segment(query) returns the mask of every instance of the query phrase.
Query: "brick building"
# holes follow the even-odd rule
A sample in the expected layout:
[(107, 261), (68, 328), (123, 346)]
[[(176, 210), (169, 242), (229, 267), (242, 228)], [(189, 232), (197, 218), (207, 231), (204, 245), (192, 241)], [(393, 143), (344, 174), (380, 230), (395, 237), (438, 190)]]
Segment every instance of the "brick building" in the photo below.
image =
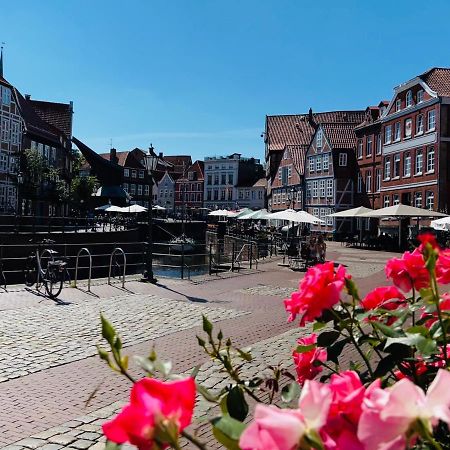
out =
[(383, 177), (381, 189), (382, 207), (401, 203), (445, 212), (449, 212), (450, 190), (450, 166), (449, 162), (450, 128), (450, 68), (434, 68), (394, 88), (394, 95), (381, 118), (383, 135), (382, 162)]
[(185, 207), (190, 209), (194, 208), (198, 209), (203, 207), (204, 183), (204, 162), (197, 160), (185, 171), (181, 177), (176, 180), (175, 187), (175, 209), (179, 209)]
[(306, 153), (305, 179), (306, 191), (305, 210), (324, 221), (322, 225), (312, 226), (312, 229), (327, 232), (341, 233), (347, 231), (351, 225), (344, 219), (335, 219), (327, 216), (332, 213), (352, 208), (355, 204), (355, 185), (357, 177), (358, 167), (355, 156), (356, 142), (355, 126), (363, 122), (365, 111), (336, 111), (323, 114)]

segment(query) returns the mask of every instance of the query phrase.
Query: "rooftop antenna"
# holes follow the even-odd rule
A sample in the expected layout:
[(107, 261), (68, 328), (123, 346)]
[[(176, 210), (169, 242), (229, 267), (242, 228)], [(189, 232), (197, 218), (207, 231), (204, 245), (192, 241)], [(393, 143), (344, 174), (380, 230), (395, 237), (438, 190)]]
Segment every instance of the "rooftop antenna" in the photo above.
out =
[(113, 147), (113, 140), (114, 139), (110, 138), (110, 149), (114, 148)]
[(6, 42), (1, 42), (0, 51), (0, 77), (4, 78), (3, 77), (3, 50), (5, 43)]

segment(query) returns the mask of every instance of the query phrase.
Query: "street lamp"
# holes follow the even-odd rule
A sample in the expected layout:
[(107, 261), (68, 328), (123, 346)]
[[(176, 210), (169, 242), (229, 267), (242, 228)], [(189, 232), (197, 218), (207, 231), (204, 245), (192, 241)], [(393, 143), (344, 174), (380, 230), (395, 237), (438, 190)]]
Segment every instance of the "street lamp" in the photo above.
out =
[(149, 282), (154, 284), (158, 281), (154, 278), (152, 265), (153, 251), (152, 225), (153, 219), (153, 206), (152, 202), (153, 184), (153, 172), (156, 168), (158, 164), (158, 158), (151, 143), (148, 152), (144, 158), (144, 165), (147, 171), (149, 178), (149, 189), (148, 216), (147, 250), (146, 253), (146, 267), (142, 281)]
[(24, 179), (23, 173), (20, 170), (17, 175), (17, 180), (18, 184), (17, 189), (17, 210), (16, 214), (22, 215), (22, 201), (20, 197), (21, 186), (23, 185)]

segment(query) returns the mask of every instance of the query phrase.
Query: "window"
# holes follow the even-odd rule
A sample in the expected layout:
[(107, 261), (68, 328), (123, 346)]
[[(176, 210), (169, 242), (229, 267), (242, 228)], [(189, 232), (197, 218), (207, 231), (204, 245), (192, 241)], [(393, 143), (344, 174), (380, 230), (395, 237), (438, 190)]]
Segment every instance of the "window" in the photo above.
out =
[(377, 143), (376, 154), (379, 155), (382, 153), (382, 145), (381, 134), (377, 135)]
[(359, 140), (357, 146), (357, 159), (362, 158), (363, 154), (363, 144), (362, 140)]
[(232, 185), (234, 184), (234, 180), (233, 173), (228, 173), (228, 184)]
[(278, 178), (281, 182), (282, 178), (282, 169), (280, 166), (278, 173)]
[(188, 174), (188, 179), (189, 181), (193, 181), (194, 179), (195, 172), (191, 171), (189, 171)]
[(430, 210), (434, 209), (434, 192), (430, 191), (427, 191), (426, 196), (426, 208)]
[(395, 178), (400, 176), (400, 154), (396, 154), (395, 156), (394, 154), (393, 169), (393, 177)]
[(316, 159), (316, 171), (321, 171), (322, 169), (322, 160), (321, 156), (317, 156)]
[(367, 192), (371, 192), (372, 190), (372, 185), (371, 187), (372, 179), (371, 181), (372, 175), (372, 173), (370, 169), (366, 174), (366, 190)]
[(381, 188), (381, 169), (376, 169), (376, 191), (379, 192)]
[(384, 164), (384, 179), (386, 180), (390, 179), (391, 173), (391, 161), (390, 157), (385, 157)]
[(357, 182), (357, 192), (360, 193), (362, 192), (362, 177), (361, 173), (358, 173)]
[(8, 119), (4, 119), (4, 117), (1, 122), (1, 140), (5, 142), (9, 141), (9, 133), (10, 123)]
[(225, 200), (225, 196), (226, 194), (224, 189), (222, 189), (220, 190), (221, 194), (221, 200)]
[(405, 138), (407, 138), (411, 137), (412, 131), (412, 120), (413, 119), (409, 118), (405, 120), (405, 125), (404, 134)]
[(414, 206), (420, 208), (422, 207), (422, 192), (416, 192), (414, 196)]
[(422, 134), (424, 129), (423, 116), (422, 114), (421, 114), (416, 117), (416, 134)]
[(128, 183), (124, 183), (123, 186), (124, 191), (128, 193), (129, 191), (129, 187)]
[(386, 195), (385, 194), (383, 202), (383, 206), (386, 207), (390, 206), (390, 202), (389, 197), (390, 196)]
[(333, 222), (334, 218), (329, 216), (331, 213), (332, 215), (332, 211), (330, 208), (328, 211), (328, 214), (326, 218), (326, 225), (329, 226), (333, 226)]
[(10, 124), (12, 124), (11, 129), (11, 140), (13, 145), (18, 145), (20, 140), (19, 141), (20, 131), (20, 126), (18, 122), (14, 122), (14, 121)]
[(314, 158), (312, 157), (307, 158), (309, 159), (309, 172), (314, 172), (314, 168), (315, 166), (314, 162)]
[(423, 98), (424, 92), (423, 90), (419, 90), (417, 93), (417, 103), (419, 103), (423, 102)]
[(329, 156), (330, 155), (326, 154), (322, 156), (323, 160), (323, 171), (326, 172), (329, 170)]
[(212, 176), (213, 175), (209, 174), (207, 176), (207, 185), (212, 185)]
[(137, 194), (140, 196), (142, 196), (143, 192), (143, 187), (142, 185), (138, 185), (137, 188)]
[(413, 102), (413, 97), (412, 92), (413, 91), (409, 90), (406, 95), (406, 107), (408, 107), (412, 106)]
[(218, 189), (214, 189), (214, 200), (218, 200), (219, 198), (219, 193)]
[(394, 141), (397, 141), (401, 139), (401, 131), (400, 122), (396, 122), (394, 126)]
[(282, 167), (282, 172), (281, 170), (282, 176), (281, 180), (283, 185), (287, 185), (288, 183), (288, 170), (287, 166), (283, 166), (285, 167)]
[(149, 196), (149, 185), (145, 185), (145, 187), (144, 192), (145, 196)]
[(216, 173), (214, 175), (214, 185), (218, 185), (219, 183), (219, 175), (220, 174)]
[(313, 185), (312, 192), (312, 196), (313, 198), (317, 198), (318, 196), (318, 181), (313, 181), (312, 184)]
[(313, 215), (317, 217), (319, 216), (319, 208), (313, 208)]
[(130, 191), (133, 196), (136, 192), (136, 186), (135, 184), (131, 184), (130, 187)]
[(434, 172), (434, 149), (435, 148), (431, 147), (428, 149), (427, 156), (427, 172)]
[(394, 194), (393, 197), (393, 205), (398, 205), (400, 203), (399, 198), (399, 194)]
[(226, 175), (227, 174), (223, 173), (221, 175), (221, 184), (224, 185), (226, 184)]
[(333, 197), (333, 179), (327, 179), (327, 197)]
[(136, 170), (132, 170), (132, 178), (136, 178), (137, 176), (137, 171)]
[(144, 170), (139, 170), (139, 178), (143, 179), (144, 177)]
[(306, 189), (306, 196), (307, 198), (311, 198), (312, 190), (312, 182), (307, 182)]
[(343, 167), (347, 166), (347, 154), (345, 153), (339, 153), (339, 166)]
[(321, 181), (320, 179), (320, 186), (319, 193), (321, 198), (324, 198), (325, 196), (325, 186), (326, 180), (322, 179)]
[(230, 202), (232, 199), (233, 190), (232, 189), (228, 189), (228, 198), (227, 198)]
[(395, 110), (396, 112), (401, 110), (401, 99), (397, 99), (395, 103)]
[(415, 174), (417, 175), (422, 174), (423, 170), (423, 153), (420, 149), (416, 151), (415, 170)]
[(2, 93), (2, 102), (5, 106), (9, 106), (11, 101), (11, 92), (9, 88), (5, 87), (1, 87)]
[(430, 110), (432, 111), (429, 111), (427, 116), (428, 120), (427, 125), (427, 130), (430, 131), (434, 130), (435, 128), (435, 120), (436, 122), (435, 114), (435, 110)]
[(372, 154), (373, 139), (372, 135), (370, 135), (367, 137), (366, 150), (366, 156), (371, 156)]
[(392, 127), (393, 126), (389, 125), (385, 127), (385, 139), (384, 143), (387, 144), (391, 143), (392, 137)]
[(322, 130), (320, 128), (317, 132), (316, 143), (318, 149), (322, 148), (323, 134)]
[(411, 174), (411, 156), (410, 152), (406, 152), (404, 155), (404, 169), (403, 176), (405, 177), (409, 177)]
[(288, 166), (288, 178), (291, 178), (292, 176), (292, 166), (290, 166), (292, 165)]

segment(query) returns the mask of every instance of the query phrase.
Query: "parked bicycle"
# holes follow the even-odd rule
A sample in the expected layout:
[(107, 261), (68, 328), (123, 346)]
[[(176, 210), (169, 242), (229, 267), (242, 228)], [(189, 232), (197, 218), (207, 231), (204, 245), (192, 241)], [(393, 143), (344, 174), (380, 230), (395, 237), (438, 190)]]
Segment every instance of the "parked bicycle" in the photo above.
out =
[(48, 296), (53, 299), (57, 298), (62, 289), (65, 277), (67, 262), (62, 258), (56, 259), (59, 253), (50, 248), (54, 241), (46, 239), (37, 244), (37, 248), (28, 256), (25, 263), (24, 271), (25, 284), (30, 287), (36, 284), (38, 288), (41, 282), (44, 286)]

